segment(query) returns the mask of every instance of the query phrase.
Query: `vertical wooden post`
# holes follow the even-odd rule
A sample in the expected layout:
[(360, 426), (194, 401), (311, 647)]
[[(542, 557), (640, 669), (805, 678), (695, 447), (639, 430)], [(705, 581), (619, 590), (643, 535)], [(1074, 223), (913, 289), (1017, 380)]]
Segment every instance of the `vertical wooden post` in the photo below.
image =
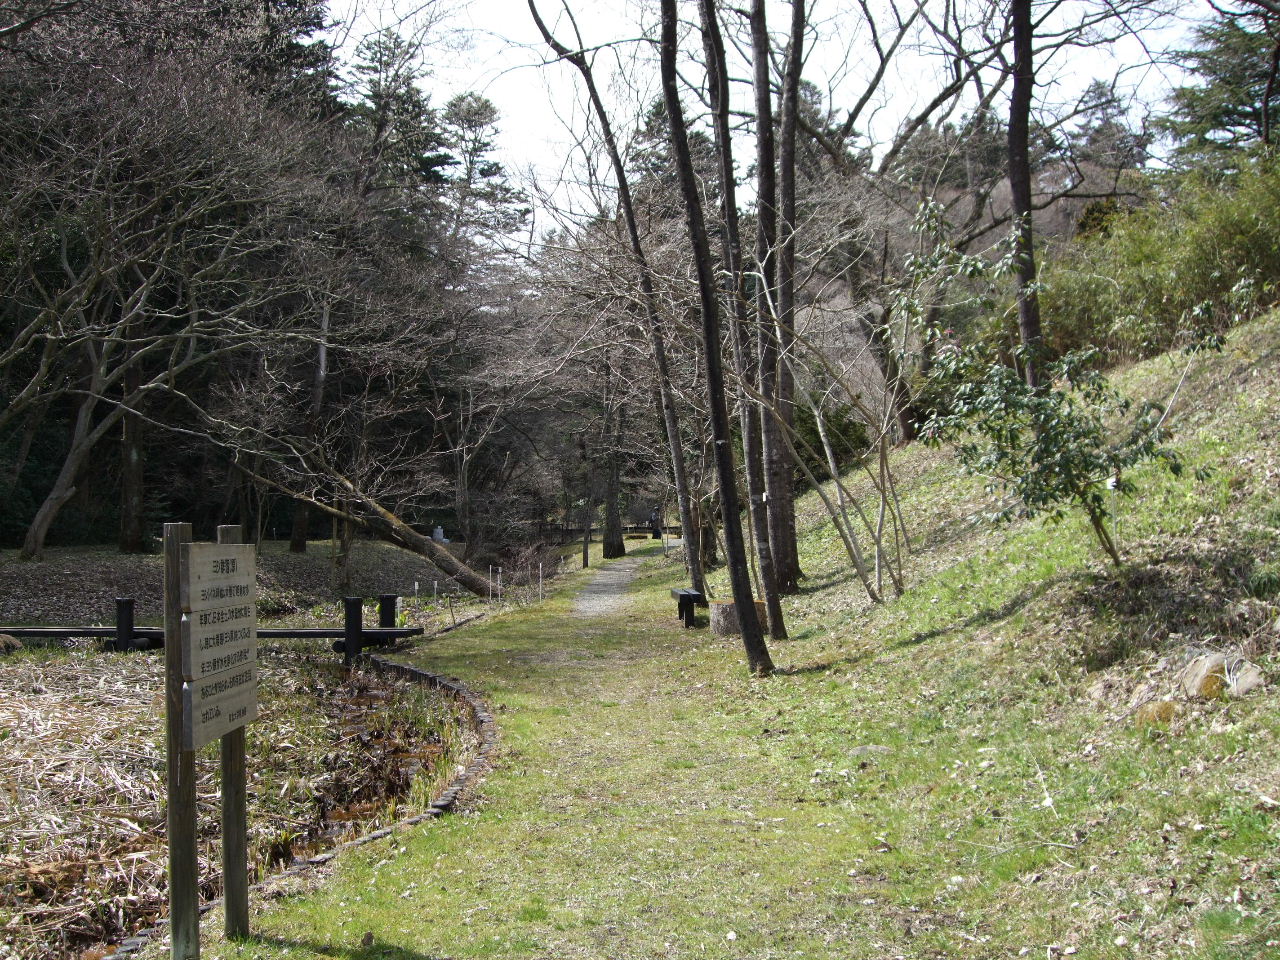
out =
[[(222, 736), (220, 742), (222, 854), (224, 881), (225, 934), (228, 939), (246, 938), (249, 934), (247, 839), (246, 756), (245, 727), (241, 726)], [(225, 525), (217, 527), (217, 543), (234, 544), (243, 542), (242, 529), (239, 525)]]
[(133, 598), (118, 598), (116, 600), (116, 634), (111, 649), (118, 652), (124, 652), (132, 649), (135, 620), (135, 607)]
[(168, 805), (167, 817), (169, 884), (169, 908), (172, 960), (199, 960), (198, 866), (196, 820), (195, 752), (183, 750), (183, 695), (180, 582), (182, 574), (182, 544), (191, 541), (191, 525), (186, 523), (165, 523), (164, 528), (165, 591), (166, 740)]
[(345, 597), (343, 601), (344, 611), (344, 664), (350, 666), (361, 652), (362, 644), (362, 597)]
[(379, 627), (392, 628), (396, 627), (396, 619), (398, 595), (392, 594), (384, 594), (379, 596)]

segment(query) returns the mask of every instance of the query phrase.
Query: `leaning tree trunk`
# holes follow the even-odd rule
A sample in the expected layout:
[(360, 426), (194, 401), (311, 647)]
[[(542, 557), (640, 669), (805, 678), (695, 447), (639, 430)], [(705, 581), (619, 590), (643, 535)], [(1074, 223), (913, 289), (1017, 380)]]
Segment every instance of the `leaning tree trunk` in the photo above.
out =
[(685, 205), (687, 226), (697, 278), (702, 318), (704, 372), (721, 503), (726, 559), (734, 601), (739, 612), (744, 648), (751, 673), (763, 676), (771, 675), (774, 669), (756, 612), (741, 525), (731, 436), (720, 352), (720, 318), (713, 263), (709, 246), (699, 187), (693, 165), (677, 84), (676, 61), (677, 44), (675, 0), (661, 0), (661, 75), (673, 156)]
[[(42, 557), (45, 541), (52, 525), (60, 511), (76, 492), (75, 482), (89, 455), (99, 442), (118, 422), (126, 408), (124, 404), (116, 405), (95, 424), (92, 423), (101, 381), (96, 371), (78, 410), (68, 451), (52, 488), (38, 509), (26, 533), (19, 555), (20, 560), (38, 560)], [(129, 396), (125, 402), (136, 402), (136, 396)]]
[(697, 530), (694, 520), (694, 510), (665, 345), (663, 339), (652, 272), (642, 245), (626, 170), (606, 111), (597, 89), (590, 64), (582, 51), (572, 51), (555, 39), (540, 16), (534, 0), (529, 0), (530, 12), (544, 40), (557, 56), (572, 64), (582, 76), (614, 171), (619, 193), (619, 201), (638, 272), (657, 378), (664, 424), (685, 548), (684, 552), (692, 588), (705, 593), (704, 571), (696, 550)]
[[(709, 92), (720, 178), (723, 258), (725, 263), (724, 286), (735, 311), (730, 320), (735, 363), (740, 385), (754, 384), (758, 375), (750, 333), (750, 323), (742, 265), (742, 251), (729, 120), (729, 85), (723, 41), (713, 0), (700, 0), (700, 11), (709, 78)], [(749, 516), (758, 563), (759, 575), (771, 639), (780, 640), (787, 638), (770, 545), (761, 446), (761, 424), (756, 407), (748, 397), (745, 387), (739, 391), (739, 412)]]
[(1008, 160), (1012, 207), (1017, 223), (1015, 243), (1018, 287), (1017, 296), (1020, 342), (1023, 349), (1023, 369), (1026, 382), (1032, 388), (1040, 387), (1043, 341), (1039, 303), (1036, 288), (1036, 267), (1032, 218), (1032, 179), (1029, 130), (1030, 110), (1035, 82), (1033, 52), (1032, 0), (1010, 0), (1010, 13), (1012, 22), (1014, 58), (1008, 129)]
[(456, 558), (447, 548), (415, 530), (394, 514), (373, 500), (361, 497), (359, 502), (364, 513), (354, 518), (365, 528), (376, 535), (423, 557), (470, 592), (478, 596), (499, 596), (500, 592), (491, 581)]

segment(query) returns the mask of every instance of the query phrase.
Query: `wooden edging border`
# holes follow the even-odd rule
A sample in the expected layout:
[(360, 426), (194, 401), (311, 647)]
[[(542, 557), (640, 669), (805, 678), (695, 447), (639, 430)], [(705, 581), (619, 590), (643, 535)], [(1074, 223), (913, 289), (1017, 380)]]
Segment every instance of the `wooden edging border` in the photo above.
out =
[[(270, 875), (252, 886), (251, 891), (260, 891), (267, 885), (286, 877), (304, 874), (328, 863), (342, 853), (388, 837), (410, 827), (439, 817), (453, 810), (462, 792), (475, 787), (492, 766), (492, 755), (497, 745), (496, 725), (492, 714), (483, 700), (456, 678), (446, 677), (374, 654), (364, 654), (362, 661), (371, 665), (378, 671), (414, 681), (445, 692), (468, 707), (471, 729), (478, 739), (477, 751), (463, 771), (450, 782), (425, 811), (347, 841), (312, 857), (294, 863), (284, 870)], [(144, 947), (168, 933), (168, 921), (138, 932), (123, 940), (111, 957), (116, 958), (136, 957)], [(222, 903), (221, 898), (201, 904), (199, 911), (202, 916)]]

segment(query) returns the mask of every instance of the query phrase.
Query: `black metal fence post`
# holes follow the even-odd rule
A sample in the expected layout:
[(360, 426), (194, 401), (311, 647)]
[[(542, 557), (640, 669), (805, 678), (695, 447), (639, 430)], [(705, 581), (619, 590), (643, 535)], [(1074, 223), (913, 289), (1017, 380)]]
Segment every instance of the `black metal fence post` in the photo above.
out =
[(343, 601), (344, 611), (344, 664), (349, 665), (360, 655), (362, 647), (362, 630), (363, 600), (359, 597), (345, 597)]
[(394, 628), (396, 624), (397, 607), (399, 596), (395, 594), (381, 594), (379, 598), (379, 628)]
[(108, 644), (108, 649), (120, 652), (125, 652), (132, 649), (134, 635), (135, 613), (135, 599), (117, 597), (115, 601), (116, 605), (116, 631), (114, 640)]

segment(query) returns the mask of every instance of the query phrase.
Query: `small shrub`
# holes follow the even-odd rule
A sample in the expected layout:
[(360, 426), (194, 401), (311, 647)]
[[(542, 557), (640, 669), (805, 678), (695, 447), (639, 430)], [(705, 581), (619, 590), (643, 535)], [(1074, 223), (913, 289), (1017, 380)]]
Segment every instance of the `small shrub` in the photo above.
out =
[(1247, 590), (1250, 596), (1262, 600), (1270, 600), (1280, 595), (1280, 565), (1272, 564), (1266, 564), (1254, 568), (1249, 575), (1247, 586)]
[(926, 443), (952, 442), (966, 471), (988, 478), (987, 489), (1010, 491), (1016, 500), (997, 514), (997, 519), (1045, 514), (1056, 523), (1072, 505), (1083, 509), (1099, 542), (1118, 567), (1122, 562), (1107, 526), (1106, 489), (1131, 494), (1135, 485), (1125, 472), (1138, 463), (1156, 459), (1178, 474), (1182, 464), (1176, 454), (1161, 445), (1164, 438), (1158, 406), (1143, 404), (1117, 437), (1107, 427), (1130, 413), (1131, 406), (1094, 367), (1095, 357), (1090, 352), (1069, 355), (1044, 367), (1052, 386), (1036, 389), (1028, 386), (1014, 368), (974, 348), (950, 350), (940, 357), (931, 375), (933, 397), (948, 397), (945, 407), (934, 411), (921, 431)]

